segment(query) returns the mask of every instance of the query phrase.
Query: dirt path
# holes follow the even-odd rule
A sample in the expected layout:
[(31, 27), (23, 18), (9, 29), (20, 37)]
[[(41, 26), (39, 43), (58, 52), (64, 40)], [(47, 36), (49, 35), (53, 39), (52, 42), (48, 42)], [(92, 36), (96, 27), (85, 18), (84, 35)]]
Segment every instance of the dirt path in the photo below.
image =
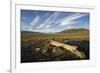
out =
[(70, 45), (62, 43), (61, 43), (57, 41), (52, 40), (51, 39), (50, 44), (57, 47), (62, 47), (67, 50), (71, 52), (73, 54), (80, 58), (85, 58), (85, 54), (82, 52), (76, 49), (79, 47)]

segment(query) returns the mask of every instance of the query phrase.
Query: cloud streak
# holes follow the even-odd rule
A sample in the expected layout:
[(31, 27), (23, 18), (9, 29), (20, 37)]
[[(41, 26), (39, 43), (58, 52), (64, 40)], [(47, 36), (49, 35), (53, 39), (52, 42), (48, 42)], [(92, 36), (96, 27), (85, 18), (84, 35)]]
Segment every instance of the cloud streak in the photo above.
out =
[(37, 15), (35, 18), (36, 19), (32, 19), (34, 20), (30, 23), (33, 30), (34, 29), (35, 29), (39, 23), (40, 19), (40, 16)]
[(57, 21), (57, 22), (61, 23), (58, 25), (61, 26), (67, 25), (74, 24), (77, 22), (75, 20), (85, 16), (88, 14), (83, 14), (77, 13), (75, 14), (74, 14), (70, 16), (63, 18)]
[(58, 16), (61, 14), (58, 12), (54, 12), (51, 16), (50, 14), (50, 18), (49, 16), (40, 26), (37, 27), (41, 29), (47, 28), (52, 25), (55, 21), (55, 20), (57, 17)]

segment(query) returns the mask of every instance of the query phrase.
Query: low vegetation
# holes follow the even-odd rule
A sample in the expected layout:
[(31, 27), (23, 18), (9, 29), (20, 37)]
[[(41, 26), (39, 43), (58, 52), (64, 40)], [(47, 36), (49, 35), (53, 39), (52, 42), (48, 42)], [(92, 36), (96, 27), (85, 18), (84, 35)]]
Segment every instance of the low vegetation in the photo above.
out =
[[(58, 36), (59, 35), (41, 35), (37, 34), (39, 35), (22, 35), (21, 38), (22, 39), (21, 42), (21, 61), (22, 63), (29, 62), (37, 62), (52, 61), (57, 61), (72, 60), (84, 60), (89, 59), (89, 36), (85, 36), (87, 35), (83, 36), (77, 35), (78, 36), (74, 35), (76, 36), (68, 35), (62, 35), (62, 34)], [(85, 54), (86, 57), (81, 59), (81, 58), (78, 57), (73, 54), (67, 50), (66, 50), (62, 47), (61, 46), (59, 47), (51, 45), (50, 44), (50, 40), (58, 41), (58, 42), (71, 45), (73, 46), (77, 46), (78, 47), (77, 49)]]

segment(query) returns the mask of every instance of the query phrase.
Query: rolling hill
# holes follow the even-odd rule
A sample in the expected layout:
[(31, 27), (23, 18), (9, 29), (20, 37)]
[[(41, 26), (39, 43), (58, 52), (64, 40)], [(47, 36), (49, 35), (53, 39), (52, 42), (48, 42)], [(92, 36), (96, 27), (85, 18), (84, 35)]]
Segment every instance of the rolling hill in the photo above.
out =
[(89, 30), (88, 29), (80, 28), (78, 29), (73, 29), (65, 30), (58, 33), (67, 34), (89, 34)]
[(43, 33), (38, 32), (26, 31), (21, 31), (21, 34), (25, 34), (27, 35), (30, 34), (28, 35), (37, 34), (45, 34)]

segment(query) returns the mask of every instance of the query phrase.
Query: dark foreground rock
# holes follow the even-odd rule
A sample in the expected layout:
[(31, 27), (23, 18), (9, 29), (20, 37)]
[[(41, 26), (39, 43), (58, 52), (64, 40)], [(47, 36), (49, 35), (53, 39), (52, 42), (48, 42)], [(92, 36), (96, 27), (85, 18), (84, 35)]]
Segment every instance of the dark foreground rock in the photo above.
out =
[(57, 41), (62, 42), (63, 42), (63, 43), (71, 45), (78, 46), (78, 47), (77, 49), (85, 54), (86, 57), (82, 59), (78, 57), (69, 51), (64, 48), (60, 46), (59, 47), (55, 46), (49, 44), (51, 39), (32, 39), (34, 40), (25, 41), (21, 41), (21, 46), (22, 44), (21, 49), (21, 61), (22, 63), (33, 62), (39, 62), (54, 61), (63, 61), (67, 60), (65, 61), (70, 60), (84, 60), (89, 59), (89, 41), (78, 41), (70, 40), (72, 41), (60, 39)]

